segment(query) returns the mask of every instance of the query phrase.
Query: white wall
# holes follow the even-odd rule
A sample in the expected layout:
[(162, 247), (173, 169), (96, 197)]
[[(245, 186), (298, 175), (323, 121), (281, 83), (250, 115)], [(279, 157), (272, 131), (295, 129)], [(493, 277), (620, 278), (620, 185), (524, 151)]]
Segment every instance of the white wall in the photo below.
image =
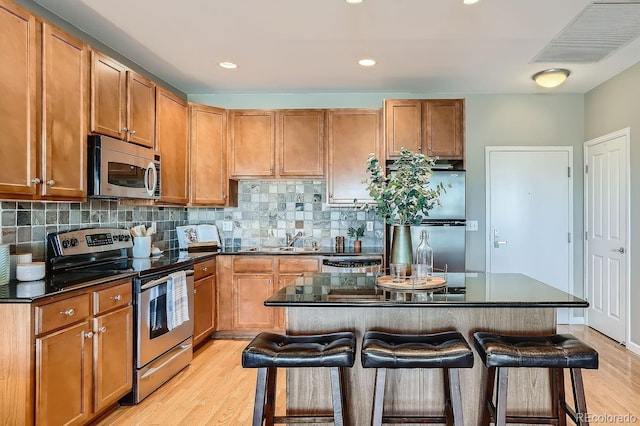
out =
[[(467, 216), (469, 220), (479, 220), (479, 231), (467, 233), (467, 269), (481, 271), (485, 270), (485, 179), (484, 156), (485, 146), (496, 145), (546, 145), (574, 147), (574, 169), (580, 172), (574, 174), (574, 236), (583, 236), (583, 216), (582, 212), (583, 176), (582, 144), (584, 140), (584, 95), (556, 95), (552, 94), (536, 95), (441, 95), (430, 93), (390, 93), (386, 94), (311, 94), (297, 95), (293, 94), (251, 95), (189, 95), (190, 101), (232, 109), (247, 108), (305, 108), (382, 107), (383, 98), (419, 98), (458, 97), (466, 99), (466, 112)], [(574, 237), (574, 286), (576, 295), (583, 296), (583, 248), (581, 239)]]
[(635, 345), (635, 351), (640, 351), (640, 311), (634, 308), (640, 306), (640, 230), (637, 217), (640, 210), (640, 194), (638, 190), (638, 181), (640, 177), (640, 149), (638, 149), (640, 126), (640, 64), (637, 64), (592, 90), (585, 95), (585, 140), (589, 140), (629, 126), (631, 130), (630, 151), (630, 210), (631, 226), (629, 231), (631, 244), (627, 251), (629, 256), (631, 289), (630, 300), (631, 307), (630, 328), (630, 341), (627, 345)]

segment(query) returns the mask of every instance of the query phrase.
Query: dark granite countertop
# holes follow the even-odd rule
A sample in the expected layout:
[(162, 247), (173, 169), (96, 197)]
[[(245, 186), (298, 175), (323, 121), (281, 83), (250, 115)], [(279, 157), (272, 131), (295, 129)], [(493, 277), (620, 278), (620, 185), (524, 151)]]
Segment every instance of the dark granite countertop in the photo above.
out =
[(222, 255), (295, 255), (350, 256), (358, 256), (377, 255), (382, 256), (383, 252), (383, 248), (371, 247), (363, 247), (360, 252), (354, 252), (352, 248), (346, 248), (342, 251), (336, 251), (334, 247), (319, 247), (315, 248), (307, 247), (294, 247), (290, 248), (282, 247), (255, 247), (234, 248), (221, 248), (218, 253)]
[(432, 291), (424, 290), (412, 290), (408, 283), (406, 290), (387, 289), (376, 285), (376, 275), (360, 274), (319, 273), (297, 278), (277, 293), (265, 301), (265, 306), (308, 307), (412, 307), (418, 306), (441, 307), (500, 307), (523, 308), (558, 307), (587, 308), (589, 302), (524, 275), (511, 273), (505, 274), (474, 272), (450, 273), (446, 274), (447, 284), (444, 288)]

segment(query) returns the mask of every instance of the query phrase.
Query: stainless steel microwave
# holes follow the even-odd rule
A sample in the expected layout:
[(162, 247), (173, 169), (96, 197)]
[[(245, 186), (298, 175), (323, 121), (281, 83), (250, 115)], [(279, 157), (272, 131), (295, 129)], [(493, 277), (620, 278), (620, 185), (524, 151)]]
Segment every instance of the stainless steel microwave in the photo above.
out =
[(88, 195), (92, 197), (148, 199), (159, 199), (161, 194), (160, 175), (160, 157), (159, 153), (150, 148), (143, 147), (106, 136), (98, 135), (88, 135)]

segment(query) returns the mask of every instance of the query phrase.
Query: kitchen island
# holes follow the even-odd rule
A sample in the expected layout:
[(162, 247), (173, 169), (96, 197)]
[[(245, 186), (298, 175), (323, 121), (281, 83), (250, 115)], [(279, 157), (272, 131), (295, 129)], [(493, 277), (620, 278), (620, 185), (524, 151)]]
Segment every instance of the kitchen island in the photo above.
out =
[[(587, 308), (588, 302), (521, 274), (448, 273), (446, 287), (434, 290), (412, 290), (409, 282), (397, 288), (376, 286), (376, 276), (363, 274), (319, 274), (299, 277), (264, 302), (266, 306), (283, 307), (287, 309), (286, 331), (290, 334), (309, 334), (348, 330), (356, 334), (360, 348), (364, 331), (371, 330), (405, 333), (425, 333), (456, 330), (462, 333), (473, 348), (473, 333), (477, 331), (538, 335), (556, 333), (556, 308)], [(385, 412), (412, 415), (441, 413), (444, 404), (442, 385), (442, 372), (438, 370), (390, 370), (387, 377)], [(316, 409), (320, 412), (331, 411), (330, 386), (327, 372), (320, 369), (289, 369), (287, 373), (287, 411)], [(550, 412), (549, 373), (545, 370), (511, 370), (509, 382), (509, 412), (521, 414), (544, 414)], [(358, 356), (354, 367), (347, 372), (347, 402), (350, 424), (370, 424), (375, 374), (373, 369), (363, 369)], [(481, 405), (480, 398), (485, 382), (483, 363), (474, 351), (475, 361), (473, 369), (462, 369), (460, 373), (465, 424), (478, 424)]]

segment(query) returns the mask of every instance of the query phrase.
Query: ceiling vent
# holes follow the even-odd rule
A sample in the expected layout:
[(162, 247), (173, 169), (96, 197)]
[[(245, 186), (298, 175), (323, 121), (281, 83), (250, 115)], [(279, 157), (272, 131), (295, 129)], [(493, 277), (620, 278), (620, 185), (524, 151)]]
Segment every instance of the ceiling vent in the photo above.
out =
[(532, 62), (541, 63), (589, 63), (598, 62), (635, 39), (640, 35), (640, 1), (622, 1), (600, 1), (591, 3), (555, 38), (534, 58)]

